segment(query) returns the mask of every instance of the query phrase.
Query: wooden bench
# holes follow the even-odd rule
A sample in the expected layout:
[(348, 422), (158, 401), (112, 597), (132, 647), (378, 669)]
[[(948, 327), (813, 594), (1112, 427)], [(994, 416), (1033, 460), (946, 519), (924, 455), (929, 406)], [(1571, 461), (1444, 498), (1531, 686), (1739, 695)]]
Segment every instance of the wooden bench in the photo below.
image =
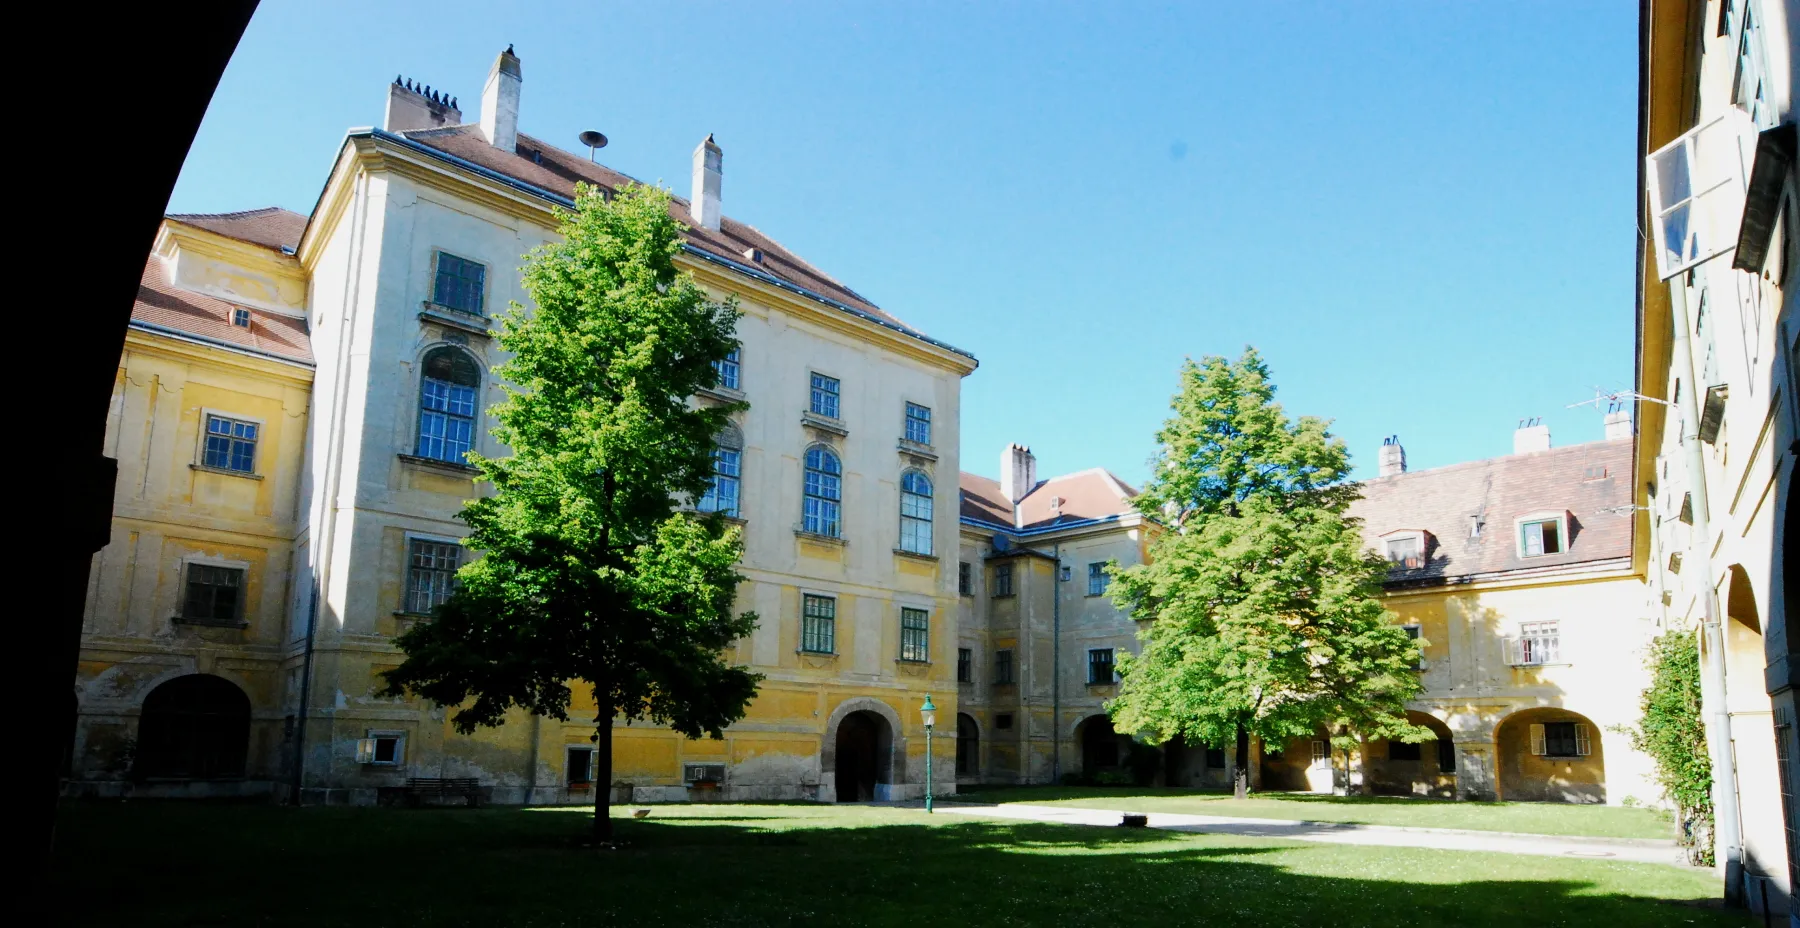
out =
[(485, 799), (487, 791), (475, 777), (463, 778), (409, 778), (404, 787), (383, 787), (380, 791), (384, 800), (390, 801), (403, 799), (409, 805), (420, 806), (426, 798), (435, 798), (440, 801), (448, 797), (463, 797), (469, 807), (479, 807)]

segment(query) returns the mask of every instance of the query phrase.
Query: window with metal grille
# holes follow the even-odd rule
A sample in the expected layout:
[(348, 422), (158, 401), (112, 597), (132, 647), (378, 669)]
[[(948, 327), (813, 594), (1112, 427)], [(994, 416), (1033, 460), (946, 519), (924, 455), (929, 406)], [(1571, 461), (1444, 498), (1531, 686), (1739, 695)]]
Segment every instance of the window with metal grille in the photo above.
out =
[(922, 445), (931, 445), (931, 410), (927, 407), (908, 402), (905, 406), (904, 436), (907, 441)]
[(723, 359), (711, 363), (716, 375), (717, 386), (728, 389), (735, 390), (740, 388), (741, 347), (734, 349)]
[(206, 418), (206, 432), (202, 463), (208, 467), (249, 474), (254, 473), (259, 426), (255, 423), (208, 414)]
[(1519, 553), (1521, 557), (1533, 557), (1560, 553), (1563, 549), (1563, 536), (1561, 520), (1555, 518), (1521, 522), (1520, 529)]
[(702, 512), (716, 512), (736, 519), (740, 513), (739, 497), (740, 493), (742, 437), (735, 428), (728, 428), (717, 438), (713, 455), (714, 472), (706, 491), (697, 502), (696, 509)]
[(932, 553), (932, 530), (933, 510), (932, 483), (923, 473), (908, 470), (901, 478), (900, 547), (902, 551), (928, 555)]
[(1009, 562), (995, 565), (994, 572), (993, 597), (1013, 596), (1013, 565)]
[(593, 780), (593, 769), (594, 749), (590, 747), (570, 746), (566, 753), (566, 785), (573, 787), (586, 787), (591, 785)]
[(841, 465), (836, 455), (823, 448), (816, 447), (806, 451), (803, 520), (803, 532), (836, 538), (840, 536), (841, 488)]
[(485, 265), (443, 252), (438, 252), (432, 302), (443, 307), (468, 314), (481, 315), (484, 307)]
[(958, 569), (958, 589), (960, 595), (967, 596), (972, 594), (972, 565), (968, 562), (959, 562)]
[(1013, 650), (1007, 649), (1002, 649), (995, 652), (994, 678), (994, 685), (1008, 685), (1014, 682)]
[(416, 453), (420, 457), (461, 464), (472, 447), (478, 388), (480, 380), (479, 367), (471, 356), (455, 348), (443, 347), (428, 353), (424, 358), (419, 417), (419, 430)]
[(839, 418), (840, 383), (838, 379), (815, 373), (810, 376), (810, 409), (814, 414), (834, 419)]
[(927, 610), (910, 608), (901, 608), (901, 660), (915, 662), (925, 662), (929, 660), (929, 616)]
[(1093, 685), (1110, 684), (1114, 682), (1114, 650), (1110, 648), (1103, 649), (1089, 649), (1088, 654), (1088, 684)]
[(972, 683), (972, 650), (967, 648), (959, 648), (957, 664), (957, 683)]
[(460, 565), (461, 548), (459, 544), (412, 538), (409, 543), (406, 612), (418, 614), (428, 614), (448, 599), (455, 586), (455, 574)]
[(835, 598), (805, 594), (803, 600), (801, 647), (805, 652), (830, 654), (835, 652)]
[(182, 618), (194, 622), (214, 624), (236, 624), (239, 620), (245, 574), (245, 569), (202, 564), (187, 564), (185, 591)]
[(1088, 585), (1087, 596), (1100, 596), (1106, 593), (1110, 583), (1110, 578), (1106, 571), (1106, 563), (1098, 562), (1088, 564), (1088, 575), (1087, 579)]

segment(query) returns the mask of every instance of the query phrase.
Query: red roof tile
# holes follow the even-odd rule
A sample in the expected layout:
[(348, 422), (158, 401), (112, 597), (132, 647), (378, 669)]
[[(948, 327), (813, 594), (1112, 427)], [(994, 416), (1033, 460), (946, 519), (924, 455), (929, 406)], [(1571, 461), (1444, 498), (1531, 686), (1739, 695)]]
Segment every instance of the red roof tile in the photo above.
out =
[(271, 249), (292, 251), (296, 248), (308, 221), (306, 216), (278, 207), (268, 207), (259, 209), (219, 214), (171, 214), (167, 218), (204, 229), (224, 236)]
[[(1040, 481), (1019, 503), (1021, 530), (1047, 529), (1062, 525), (1126, 515), (1134, 511), (1130, 501), (1138, 492), (1104, 469), (1097, 468)], [(1013, 526), (1013, 509), (1002, 492), (997, 480), (964, 472), (960, 475), (961, 517), (1004, 526)], [(1052, 502), (1060, 499), (1060, 507)]]
[[(174, 286), (169, 280), (165, 261), (153, 256), (146, 265), (132, 314), (133, 323), (171, 330), (204, 340), (310, 364), (313, 360), (306, 325), (303, 320), (243, 306)], [(250, 317), (249, 327), (233, 325), (233, 312), (239, 309), (248, 310)]]

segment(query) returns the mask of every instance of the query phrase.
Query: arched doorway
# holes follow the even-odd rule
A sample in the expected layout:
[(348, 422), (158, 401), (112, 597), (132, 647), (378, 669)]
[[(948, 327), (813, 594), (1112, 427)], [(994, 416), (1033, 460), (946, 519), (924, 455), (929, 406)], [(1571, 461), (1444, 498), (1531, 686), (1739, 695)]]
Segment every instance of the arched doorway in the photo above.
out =
[(835, 770), (836, 797), (838, 801), (869, 801), (876, 798), (876, 785), (889, 783), (889, 771), (892, 748), (892, 731), (886, 719), (874, 712), (859, 710), (847, 714), (839, 724), (836, 737)]
[(957, 713), (956, 775), (960, 778), (972, 778), (979, 776), (979, 730), (974, 718), (964, 713)]
[(248, 752), (251, 706), (248, 698), (239, 687), (221, 677), (193, 673), (167, 681), (151, 691), (145, 699), (141, 713), (134, 773), (139, 778), (217, 779), (244, 777)]
[(1456, 763), (1452, 732), (1442, 720), (1423, 712), (1409, 711), (1405, 713), (1407, 722), (1430, 729), (1436, 735), (1436, 739), (1413, 743), (1377, 739), (1368, 743), (1364, 778), (1372, 792), (1379, 795), (1409, 795), (1454, 798)]
[(1119, 771), (1126, 757), (1126, 746), (1120, 742), (1129, 740), (1116, 732), (1108, 716), (1102, 714), (1088, 717), (1079, 724), (1077, 738), (1081, 748), (1082, 764), (1081, 772), (1084, 778), (1091, 780), (1104, 773)]
[(1600, 729), (1584, 716), (1562, 708), (1534, 708), (1513, 713), (1502, 720), (1496, 731), (1499, 799), (1506, 801), (1540, 801), (1582, 803), (1601, 803), (1605, 801), (1604, 757)]

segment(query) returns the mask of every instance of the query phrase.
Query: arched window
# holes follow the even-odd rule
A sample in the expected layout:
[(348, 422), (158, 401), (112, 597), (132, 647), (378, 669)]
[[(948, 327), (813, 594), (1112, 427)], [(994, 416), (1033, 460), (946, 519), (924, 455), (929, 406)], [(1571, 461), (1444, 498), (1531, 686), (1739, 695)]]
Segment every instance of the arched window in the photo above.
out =
[(203, 779), (240, 777), (245, 775), (251, 712), (251, 702), (239, 687), (220, 677), (201, 674), (192, 674), (171, 679), (150, 691), (143, 704), (139, 723), (138, 744), (134, 773), (140, 778)]
[(840, 536), (841, 490), (841, 466), (838, 457), (828, 449), (816, 447), (806, 451), (805, 468), (803, 532), (836, 538)]
[(472, 445), (480, 377), (478, 365), (467, 353), (448, 347), (440, 347), (428, 353), (424, 358), (419, 409), (419, 428), (416, 455), (463, 465)]
[(900, 532), (900, 547), (902, 551), (928, 555), (932, 553), (932, 529), (933, 509), (932, 484), (924, 474), (917, 471), (907, 471), (901, 477)]
[(976, 723), (972, 717), (963, 713), (957, 713), (957, 736), (955, 773), (959, 776), (976, 776), (979, 772), (979, 730)]
[(728, 426), (717, 436), (713, 454), (714, 470), (710, 485), (695, 506), (700, 512), (716, 512), (734, 518), (739, 516), (742, 440), (741, 433), (734, 427)]

